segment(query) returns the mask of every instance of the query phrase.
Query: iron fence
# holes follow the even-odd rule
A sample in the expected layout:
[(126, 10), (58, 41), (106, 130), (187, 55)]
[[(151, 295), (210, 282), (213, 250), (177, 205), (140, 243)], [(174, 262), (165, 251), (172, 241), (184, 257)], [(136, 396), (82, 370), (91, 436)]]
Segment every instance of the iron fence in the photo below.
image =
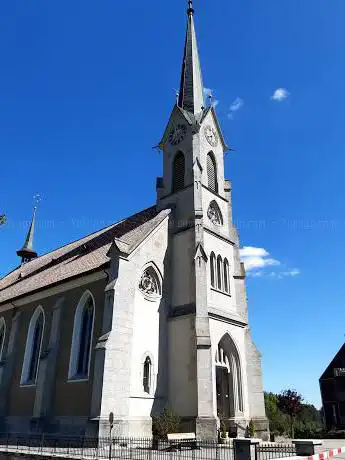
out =
[(262, 443), (255, 446), (255, 460), (267, 460), (285, 457), (289, 457), (296, 456), (296, 449), (294, 445), (290, 444), (286, 444), (282, 443), (283, 444), (271, 443)]
[(193, 442), (183, 441), (176, 443), (148, 438), (121, 438), (115, 437), (103, 438), (59, 436), (49, 435), (27, 435), (10, 433), (5, 435), (0, 434), (0, 459), (9, 454), (18, 454), (30, 456), (54, 457), (92, 460), (97, 459), (152, 460), (235, 460), (232, 444), (219, 445), (217, 441), (199, 441)]

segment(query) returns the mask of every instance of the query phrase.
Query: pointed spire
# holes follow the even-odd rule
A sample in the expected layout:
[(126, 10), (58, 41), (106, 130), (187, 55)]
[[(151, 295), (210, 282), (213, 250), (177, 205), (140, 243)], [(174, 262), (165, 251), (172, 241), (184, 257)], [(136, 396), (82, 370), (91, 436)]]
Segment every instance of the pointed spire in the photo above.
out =
[(193, 16), (194, 12), (192, 0), (189, 0), (187, 13), (188, 17), (187, 30), (184, 53), (180, 88), (178, 104), (179, 107), (194, 114), (200, 113), (205, 106), (204, 97), (204, 90), (201, 70), (199, 58), (198, 49)]
[(33, 212), (32, 220), (30, 225), (24, 245), (21, 249), (17, 251), (17, 255), (22, 258), (22, 264), (23, 264), (37, 257), (37, 253), (34, 251), (33, 246), (35, 223), (37, 207), (35, 205)]

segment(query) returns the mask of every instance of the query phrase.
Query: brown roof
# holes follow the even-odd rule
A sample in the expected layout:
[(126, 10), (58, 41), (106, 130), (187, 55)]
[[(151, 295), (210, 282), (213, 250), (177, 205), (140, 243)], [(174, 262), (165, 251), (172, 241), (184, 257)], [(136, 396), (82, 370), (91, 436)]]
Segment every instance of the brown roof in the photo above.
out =
[(117, 223), (37, 258), (11, 272), (0, 280), (0, 304), (51, 286), (69, 279), (98, 269), (109, 263), (110, 259), (108, 252), (116, 237), (133, 249), (151, 233), (154, 228), (169, 214), (169, 210), (159, 211), (153, 206)]

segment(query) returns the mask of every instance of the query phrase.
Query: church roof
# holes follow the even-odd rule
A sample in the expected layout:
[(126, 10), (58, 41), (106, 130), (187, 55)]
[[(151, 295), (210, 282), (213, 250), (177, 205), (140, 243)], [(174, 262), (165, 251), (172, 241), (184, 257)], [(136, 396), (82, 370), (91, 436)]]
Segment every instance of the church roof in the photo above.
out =
[(119, 239), (133, 250), (161, 223), (170, 212), (170, 210), (159, 210), (153, 206), (110, 226), (77, 240), (35, 259), (11, 272), (0, 280), (0, 305), (28, 294), (50, 287), (78, 276), (92, 272), (108, 265), (110, 260), (109, 251), (116, 239)]
[(320, 380), (331, 378), (335, 377), (334, 370), (334, 369), (338, 368), (339, 369), (345, 369), (345, 344), (343, 344), (329, 364), (324, 372), (320, 378)]

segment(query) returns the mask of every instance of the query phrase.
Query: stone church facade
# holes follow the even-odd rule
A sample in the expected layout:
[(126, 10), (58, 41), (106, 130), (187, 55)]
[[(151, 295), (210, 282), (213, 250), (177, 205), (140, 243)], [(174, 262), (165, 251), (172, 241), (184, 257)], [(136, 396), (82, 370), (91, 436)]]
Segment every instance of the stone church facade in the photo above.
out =
[(35, 213), (24, 246), (17, 254), (22, 258), (22, 265), (0, 281), (0, 431), (41, 432), (96, 435), (109, 433), (109, 413), (114, 414), (114, 434), (125, 436), (151, 436), (152, 417), (168, 406), (181, 417), (183, 431), (195, 430), (199, 437), (215, 437), (220, 418), (242, 435), (251, 418), (259, 435), (268, 431), (263, 392), (260, 355), (253, 342), (249, 330), (244, 268), (240, 260), (238, 235), (232, 220), (231, 184), (224, 176), (224, 154), (227, 149), (212, 101), (206, 105), (194, 25), (194, 11), (190, 0), (180, 90), (177, 101), (159, 145), (163, 153), (163, 176), (157, 179), (157, 201), (155, 205), (124, 220), (38, 258), (33, 248)]

